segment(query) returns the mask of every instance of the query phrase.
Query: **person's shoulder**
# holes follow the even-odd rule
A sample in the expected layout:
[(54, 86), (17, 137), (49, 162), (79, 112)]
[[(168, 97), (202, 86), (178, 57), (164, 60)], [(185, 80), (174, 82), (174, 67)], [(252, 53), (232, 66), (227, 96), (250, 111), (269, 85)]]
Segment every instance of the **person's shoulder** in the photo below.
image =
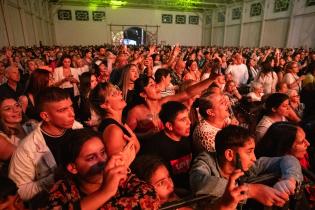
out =
[(136, 105), (129, 110), (128, 113), (128, 114), (132, 114), (137, 116), (141, 116), (145, 113), (145, 109), (146, 109), (144, 105), (143, 104), (139, 104), (137, 105)]
[(210, 152), (204, 151), (200, 153), (195, 157), (194, 162), (203, 162), (209, 164), (214, 164), (216, 163), (215, 152)]

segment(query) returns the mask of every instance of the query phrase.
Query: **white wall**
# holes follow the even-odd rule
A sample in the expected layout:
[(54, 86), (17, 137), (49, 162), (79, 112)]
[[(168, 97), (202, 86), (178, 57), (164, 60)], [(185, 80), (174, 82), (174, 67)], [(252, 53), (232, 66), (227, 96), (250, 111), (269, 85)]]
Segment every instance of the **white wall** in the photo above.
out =
[[(202, 14), (187, 12), (163, 11), (159, 10), (139, 9), (122, 8), (114, 9), (109, 8), (97, 9), (99, 11), (105, 11), (106, 15), (105, 21), (99, 22), (92, 21), (92, 12), (88, 7), (68, 6), (55, 6), (53, 9), (53, 13), (56, 37), (56, 43), (60, 45), (76, 45), (83, 44), (81, 45), (98, 44), (111, 43), (110, 28), (110, 24), (115, 25), (137, 25), (159, 26), (158, 29), (158, 44), (162, 41), (168, 44), (174, 44), (178, 42), (183, 45), (201, 45), (202, 41)], [(58, 20), (57, 11), (59, 9), (70, 9), (72, 13), (72, 21)], [(74, 15), (76, 10), (89, 10), (89, 21), (76, 21)], [(173, 14), (173, 24), (161, 24), (161, 14)], [(188, 15), (199, 15), (199, 25), (192, 25), (188, 23)], [(175, 24), (175, 14), (186, 15), (186, 24)], [(147, 27), (148, 30), (155, 32), (155, 27)], [(121, 30), (122, 27), (111, 27), (114, 29)]]
[(0, 13), (1, 17), (0, 22), (0, 46), (26, 46), (39, 45), (39, 40), (45, 45), (50, 45), (54, 44), (51, 29), (52, 22), (51, 22), (49, 17), (48, 0), (2, 0), (0, 4), (1, 4), (1, 9)]
[[(306, 6), (306, 0), (291, 0), (289, 8), (287, 11), (279, 12), (274, 12), (274, 6), (275, 0), (250, 0), (232, 4), (225, 8), (220, 8), (213, 11), (212, 22), (211, 28), (213, 28), (212, 32), (210, 31), (213, 40), (206, 44), (229, 46), (248, 46), (253, 47), (264, 46), (287, 47), (315, 47), (315, 40), (314, 36), (315, 32), (315, 6)], [(263, 9), (263, 13), (259, 16), (250, 17), (251, 4), (261, 2)], [(232, 20), (232, 10), (237, 7), (242, 7), (242, 17), (238, 20)], [(225, 23), (218, 23), (217, 18), (217, 11), (222, 11), (226, 14)]]
[[(80, 45), (111, 43), (110, 24), (135, 25), (147, 25), (158, 26), (157, 43), (165, 42), (167, 44), (174, 44), (178, 42), (183, 45), (205, 45), (236, 46), (262, 46), (291, 47), (311, 47), (315, 48), (315, 6), (306, 7), (306, 0), (291, 0), (291, 4), (288, 11), (274, 13), (274, 0), (244, 0), (244, 2), (236, 3), (230, 5), (226, 8), (218, 8), (212, 11), (207, 11), (203, 14), (198, 13), (167, 11), (143, 9), (132, 9), (122, 8), (118, 9), (104, 8), (97, 8), (97, 10), (101, 10), (106, 12), (106, 20), (102, 22), (97, 22), (93, 21), (90, 13), (90, 21), (86, 22), (80, 21), (75, 21), (74, 11), (78, 9), (89, 10), (88, 8), (84, 7), (49, 6), (48, 0), (0, 0), (0, 47), (9, 45), (14, 46), (27, 45), (25, 46), (39, 45), (39, 41), (46, 45), (60, 44), (61, 45)], [(73, 21), (59, 21), (57, 18), (57, 9), (71, 9)], [(262, 2), (264, 13), (260, 16), (254, 17), (250, 17), (250, 5), (257, 2)], [(232, 20), (232, 9), (238, 7), (242, 7), (243, 15), (241, 19), (237, 20)], [(161, 24), (161, 14), (173, 14), (173, 24)], [(186, 14), (186, 24), (183, 25), (175, 24), (175, 14)], [(188, 22), (188, 15), (199, 15), (199, 25), (190, 25)], [(219, 23), (217, 19), (217, 13), (221, 11), (226, 14), (225, 22)], [(212, 14), (212, 20), (211, 24), (204, 25), (205, 14)], [(147, 31), (155, 32), (155, 27), (147, 27)], [(115, 31), (122, 30), (121, 27), (111, 27)]]

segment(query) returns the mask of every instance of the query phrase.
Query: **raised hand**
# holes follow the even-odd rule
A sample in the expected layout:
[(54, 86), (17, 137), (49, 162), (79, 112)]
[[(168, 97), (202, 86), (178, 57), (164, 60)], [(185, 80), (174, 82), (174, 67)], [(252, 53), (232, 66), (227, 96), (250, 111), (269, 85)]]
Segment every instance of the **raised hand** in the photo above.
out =
[(126, 166), (122, 155), (118, 154), (117, 155), (113, 155), (108, 161), (104, 169), (104, 174), (102, 186), (102, 190), (107, 192), (111, 194), (111, 197), (115, 195), (118, 189), (119, 183), (127, 178), (127, 171), (128, 171)]

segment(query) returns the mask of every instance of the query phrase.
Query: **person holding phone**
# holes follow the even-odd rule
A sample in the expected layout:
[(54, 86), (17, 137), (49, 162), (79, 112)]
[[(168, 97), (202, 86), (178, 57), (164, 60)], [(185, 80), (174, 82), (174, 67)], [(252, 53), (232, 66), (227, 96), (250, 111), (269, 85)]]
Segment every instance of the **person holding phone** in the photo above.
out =
[[(242, 181), (246, 183), (246, 179), (255, 177), (267, 173), (281, 174), (281, 179), (272, 187), (261, 184), (254, 184), (250, 183), (246, 184), (248, 187), (247, 195), (249, 199), (253, 199), (267, 206), (283, 206), (289, 198), (290, 195), (294, 194), (296, 188), (303, 179), (300, 165), (298, 161), (295, 157), (289, 155), (273, 158), (268, 158), (264, 157), (257, 160), (254, 153), (255, 143), (248, 130), (239, 126), (230, 125), (218, 132), (215, 139), (215, 145), (216, 153), (205, 152), (201, 153), (194, 159), (190, 173), (190, 184), (194, 193), (198, 195), (210, 195), (219, 198), (223, 195), (229, 179), (238, 168), (242, 168), (246, 175)], [(239, 161), (236, 160), (237, 154), (239, 155)], [(237, 168), (237, 161), (239, 163)]]
[(65, 176), (55, 184), (49, 194), (49, 202), (46, 209), (55, 209), (59, 208), (66, 209), (151, 209), (153, 210), (158, 209), (160, 203), (154, 188), (150, 185), (140, 180), (134, 175), (128, 172), (128, 165), (122, 153), (114, 155), (109, 158), (106, 153), (104, 144), (99, 134), (92, 130), (86, 129), (80, 129), (72, 132), (72, 138), (67, 141), (63, 148), (62, 152), (64, 159), (63, 158), (62, 168), (65, 172)]

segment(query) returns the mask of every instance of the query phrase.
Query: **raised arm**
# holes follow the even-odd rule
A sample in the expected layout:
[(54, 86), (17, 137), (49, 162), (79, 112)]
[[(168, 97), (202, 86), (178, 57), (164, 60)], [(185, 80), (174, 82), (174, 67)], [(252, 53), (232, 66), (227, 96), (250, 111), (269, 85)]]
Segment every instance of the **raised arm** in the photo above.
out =
[(300, 163), (299, 162), (294, 156), (290, 155), (284, 155), (286, 156), (278, 157), (271, 157), (273, 158), (266, 157), (262, 157), (257, 160), (255, 165), (253, 166), (251, 170), (253, 170), (255, 174), (270, 173), (276, 173), (281, 174), (281, 178), (284, 179), (289, 179), (293, 178), (294, 180), (298, 182), (302, 182), (303, 181), (303, 177)]
[(206, 89), (212, 84), (213, 80), (207, 79), (189, 87), (184, 91), (177, 94), (164, 97), (160, 100), (160, 104), (163, 104), (169, 101), (184, 101), (190, 98), (199, 94), (201, 94), (202, 91)]

